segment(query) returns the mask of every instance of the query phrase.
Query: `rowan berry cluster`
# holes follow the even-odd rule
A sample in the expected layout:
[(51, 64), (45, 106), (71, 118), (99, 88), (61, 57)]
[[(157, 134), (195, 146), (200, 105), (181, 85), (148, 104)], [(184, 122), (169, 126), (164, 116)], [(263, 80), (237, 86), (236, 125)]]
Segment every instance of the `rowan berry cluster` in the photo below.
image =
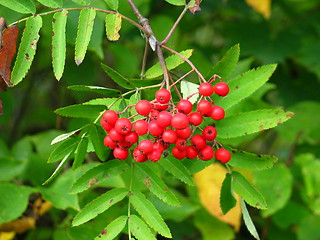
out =
[[(176, 105), (173, 103), (171, 94), (169, 90), (162, 88), (155, 93), (155, 98), (153, 101), (141, 100), (131, 107), (135, 108), (137, 114), (143, 118), (130, 122), (132, 118), (119, 118), (119, 114), (112, 110), (105, 111), (100, 122), (102, 126), (108, 134), (104, 139), (104, 145), (112, 149), (114, 157), (121, 160), (127, 159), (129, 155), (129, 149), (134, 146), (132, 154), (135, 161), (140, 162), (144, 162), (150, 160), (154, 162), (159, 161), (161, 157), (172, 144), (171, 152), (174, 157), (178, 159), (188, 158), (193, 159), (198, 158), (204, 161), (210, 160), (214, 157), (223, 163), (229, 162), (231, 156), (230, 152), (222, 147), (215, 140), (218, 132), (214, 126), (207, 126), (201, 129), (200, 125), (205, 118), (211, 118), (216, 121), (224, 118), (225, 114), (224, 109), (214, 104), (210, 97), (213, 93), (222, 96), (226, 96), (229, 91), (228, 85), (224, 82), (220, 82), (213, 86), (208, 81), (200, 84), (198, 93), (201, 97), (195, 106), (188, 100), (192, 95), (186, 99), (180, 100)], [(214, 148), (219, 148), (215, 151), (214, 152)]]

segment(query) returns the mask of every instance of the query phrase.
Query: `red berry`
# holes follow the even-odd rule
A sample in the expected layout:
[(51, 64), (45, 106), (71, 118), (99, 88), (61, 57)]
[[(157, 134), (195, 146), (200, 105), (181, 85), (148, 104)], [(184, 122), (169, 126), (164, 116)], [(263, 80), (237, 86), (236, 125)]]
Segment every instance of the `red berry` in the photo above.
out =
[(132, 123), (126, 118), (120, 118), (116, 121), (115, 126), (115, 130), (120, 134), (125, 135), (129, 133), (131, 131), (132, 127)]
[(183, 99), (181, 100), (177, 103), (177, 107), (178, 111), (185, 114), (189, 114), (192, 110), (192, 103), (188, 100)]
[(134, 131), (132, 131), (128, 133), (125, 137), (125, 141), (131, 144), (131, 145), (135, 144), (138, 140), (138, 134)]
[(137, 133), (137, 134), (141, 136), (141, 135), (145, 135), (148, 131), (148, 123), (146, 121), (139, 119), (141, 120), (138, 120), (135, 122), (133, 127), (134, 129)]
[(194, 148), (196, 147), (191, 146), (187, 146), (186, 149), (186, 157), (190, 159), (195, 159), (197, 157), (198, 153), (196, 149)]
[(149, 114), (151, 110), (151, 105), (149, 101), (145, 100), (141, 100), (135, 105), (135, 109), (139, 115), (145, 116)]
[(114, 126), (116, 122), (118, 119), (118, 115), (115, 111), (111, 110), (106, 110), (108, 111), (105, 111), (102, 117), (107, 123)]
[(177, 148), (181, 151), (182, 151), (186, 150), (187, 146), (186, 140), (182, 139), (177, 139), (177, 141), (175, 143)]
[(211, 103), (209, 101), (205, 100), (201, 100), (197, 105), (197, 111), (203, 115), (207, 115), (211, 113)]
[(180, 151), (177, 147), (173, 147), (172, 151), (172, 155), (176, 158), (180, 160), (186, 157), (186, 151)]
[(157, 90), (157, 92), (155, 94), (156, 99), (159, 103), (163, 104), (168, 103), (171, 98), (171, 93), (166, 89), (162, 89), (164, 88)]
[(125, 160), (128, 156), (129, 153), (127, 149), (122, 148), (118, 147), (116, 147), (113, 151), (113, 153), (114, 157), (121, 160)]
[(113, 125), (112, 125), (105, 121), (104, 118), (101, 118), (100, 123), (103, 128), (106, 132), (108, 132), (115, 126)]
[(162, 104), (156, 101), (156, 102), (152, 104), (153, 108), (154, 108), (160, 111), (167, 110), (167, 109), (169, 105), (167, 104)]
[(204, 161), (208, 161), (212, 159), (214, 156), (214, 151), (211, 146), (205, 145), (207, 146), (205, 146), (199, 151), (198, 155), (200, 159)]
[(215, 93), (220, 96), (226, 96), (229, 92), (229, 87), (227, 83), (223, 82), (220, 82), (216, 84), (213, 88)]
[(145, 162), (147, 160), (147, 156), (141, 152), (138, 148), (135, 148), (132, 154), (135, 161), (138, 162)]
[(208, 141), (212, 141), (216, 138), (217, 132), (217, 130), (212, 126), (208, 126), (204, 128), (202, 132), (202, 136)]
[(143, 154), (147, 154), (153, 150), (153, 143), (149, 140), (143, 140), (138, 144), (138, 148)]
[(132, 144), (126, 141), (121, 141), (123, 142), (119, 142), (117, 146), (123, 148), (127, 149), (131, 148)]
[(158, 142), (157, 142), (153, 144), (153, 150), (157, 149), (158, 150), (162, 152), (160, 153), (163, 153), (165, 149), (165, 147), (162, 143)]
[(157, 120), (158, 114), (159, 116), (159, 111), (155, 109), (152, 109), (151, 112), (150, 118), (154, 120)]
[(198, 134), (194, 135), (191, 139), (191, 144), (198, 150), (202, 149), (205, 145), (206, 147), (206, 141), (204, 137)]
[(156, 149), (153, 150), (149, 153), (147, 157), (149, 157), (147, 158), (154, 162), (156, 162), (160, 160), (162, 153), (160, 150)]
[(189, 118), (189, 122), (195, 126), (197, 126), (201, 124), (203, 120), (203, 119), (202, 115), (198, 112), (192, 112), (194, 113), (190, 113), (188, 116)]
[(154, 136), (158, 136), (162, 134), (164, 130), (161, 126), (159, 126), (156, 120), (152, 120), (149, 124), (149, 130), (150, 134)]
[(208, 83), (204, 82), (206, 83), (201, 83), (199, 87), (199, 94), (203, 96), (208, 96), (213, 95), (211, 94), (215, 91), (214, 90), (210, 83)]
[(178, 139), (179, 138), (183, 139), (187, 139), (189, 138), (191, 134), (191, 130), (190, 127), (187, 127), (183, 129), (177, 129), (176, 131)]
[(112, 141), (117, 142), (125, 141), (124, 140), (124, 135), (119, 134), (114, 128), (109, 131), (109, 135), (108, 135)]
[(227, 163), (231, 158), (231, 153), (227, 150), (223, 148), (219, 148), (221, 149), (216, 150), (215, 158), (221, 162), (223, 163)]
[(225, 114), (225, 112), (223, 108), (219, 106), (215, 105), (212, 109), (211, 114), (212, 119), (215, 120), (220, 120), (224, 118)]
[(177, 140), (177, 135), (175, 131), (171, 129), (168, 129), (164, 131), (162, 135), (162, 138), (164, 142), (172, 143), (172, 144), (176, 142)]
[(116, 142), (112, 141), (109, 135), (107, 135), (104, 139), (104, 145), (110, 148), (110, 149), (114, 149), (116, 146)]
[(171, 124), (173, 128), (178, 129), (183, 129), (187, 127), (189, 123), (189, 119), (188, 118), (185, 114), (181, 113), (178, 113), (172, 117)]
[(172, 117), (170, 113), (166, 111), (163, 111), (159, 113), (157, 120), (158, 125), (164, 128), (165, 128), (171, 125), (171, 121)]

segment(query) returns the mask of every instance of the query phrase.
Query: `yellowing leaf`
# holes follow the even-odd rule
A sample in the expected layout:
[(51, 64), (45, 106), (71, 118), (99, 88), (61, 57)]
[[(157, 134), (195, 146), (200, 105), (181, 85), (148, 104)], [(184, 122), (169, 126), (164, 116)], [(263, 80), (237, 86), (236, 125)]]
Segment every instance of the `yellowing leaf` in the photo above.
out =
[(224, 167), (217, 163), (213, 163), (213, 164), (209, 166), (203, 170), (195, 174), (194, 177), (195, 183), (198, 189), (198, 194), (200, 198), (202, 204), (207, 210), (211, 214), (220, 220), (233, 226), (237, 232), (239, 230), (241, 222), (241, 214), (240, 199), (238, 195), (235, 195), (237, 202), (236, 206), (229, 211), (225, 216), (220, 207), (220, 190), (227, 171)]
[(15, 236), (15, 232), (0, 232), (0, 240), (13, 240)]
[[(25, 232), (36, 227), (35, 224), (35, 219), (31, 217), (22, 217), (22, 218), (9, 222), (0, 225), (0, 232), (6, 232), (10, 233), (11, 232), (20, 234)], [(0, 240), (7, 240), (12, 239), (14, 238), (9, 238), (9, 234), (6, 239), (3, 235), (0, 235)]]
[(261, 14), (266, 18), (268, 18), (270, 17), (271, 9), (271, 0), (245, 0), (248, 5), (250, 6), (256, 11)]

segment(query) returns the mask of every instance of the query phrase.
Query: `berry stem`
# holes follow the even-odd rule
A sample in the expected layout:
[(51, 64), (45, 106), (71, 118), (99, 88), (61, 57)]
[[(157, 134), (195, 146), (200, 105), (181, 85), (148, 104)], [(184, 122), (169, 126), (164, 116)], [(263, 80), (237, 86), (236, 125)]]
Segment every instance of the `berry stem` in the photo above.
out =
[(148, 45), (148, 40), (146, 39), (144, 52), (142, 62), (142, 64), (140, 76), (143, 80), (145, 77), (145, 73), (146, 63), (149, 46)]
[(222, 79), (219, 75), (215, 74), (209, 79), (209, 81), (207, 82), (211, 83), (215, 81), (217, 77), (218, 78), (219, 78), (220, 81), (222, 81)]
[(172, 84), (171, 83), (170, 88), (175, 85), (186, 77), (193, 72), (194, 72), (194, 69), (191, 70), (187, 73), (181, 77)]
[(174, 87), (176, 92), (178, 95), (181, 101), (181, 99), (183, 99), (181, 94), (176, 85), (176, 81), (175, 83), (170, 75), (169, 78), (170, 76), (170, 80), (172, 83), (173, 84), (169, 86), (169, 90), (172, 86)]

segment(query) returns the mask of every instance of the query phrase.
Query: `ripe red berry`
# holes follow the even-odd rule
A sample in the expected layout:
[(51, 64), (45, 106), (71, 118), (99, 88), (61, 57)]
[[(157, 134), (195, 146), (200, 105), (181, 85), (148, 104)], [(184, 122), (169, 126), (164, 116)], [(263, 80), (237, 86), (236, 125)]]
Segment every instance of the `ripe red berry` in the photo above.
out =
[(203, 96), (208, 96), (213, 95), (211, 94), (215, 91), (214, 90), (211, 84), (209, 83), (204, 82), (206, 83), (201, 83), (199, 87), (199, 94)]
[(145, 162), (147, 160), (147, 156), (141, 152), (138, 148), (135, 148), (132, 154), (135, 161), (138, 162)]
[(156, 120), (152, 120), (149, 124), (149, 130), (150, 134), (154, 136), (158, 136), (162, 134), (164, 130), (161, 126), (159, 126)]
[(220, 120), (224, 118), (225, 114), (225, 112), (223, 108), (219, 106), (216, 105), (212, 107), (211, 116), (213, 120)]
[(112, 125), (105, 121), (104, 118), (101, 118), (100, 123), (103, 128), (106, 132), (108, 132), (115, 126), (113, 125)]
[(216, 84), (213, 88), (215, 93), (220, 96), (226, 96), (229, 92), (229, 87), (227, 83), (223, 82), (220, 82)]
[(141, 135), (145, 135), (148, 131), (148, 123), (146, 121), (139, 119), (141, 120), (138, 120), (135, 122), (133, 127), (134, 129), (137, 133), (137, 134), (141, 136)]
[(161, 111), (163, 112), (160, 112), (157, 118), (157, 121), (158, 125), (164, 128), (165, 128), (171, 125), (171, 122), (172, 116), (169, 112), (165, 111)]
[(143, 154), (147, 154), (153, 150), (153, 143), (149, 140), (143, 140), (138, 144), (138, 148)]
[(132, 144), (126, 141), (121, 141), (123, 142), (120, 142), (116, 145), (119, 147), (127, 149), (131, 148)]
[(167, 110), (167, 109), (169, 105), (167, 103), (163, 104), (162, 104), (157, 101), (156, 102), (152, 104), (153, 108), (154, 108), (160, 111)]
[(159, 111), (155, 109), (152, 109), (151, 111), (150, 118), (154, 120), (157, 120), (158, 114), (159, 116)]
[(125, 137), (125, 141), (131, 144), (131, 145), (135, 144), (138, 140), (138, 134), (134, 131), (132, 131), (128, 133)]
[(216, 150), (215, 158), (221, 162), (223, 163), (227, 163), (231, 158), (231, 153), (227, 150), (223, 148), (219, 148), (221, 149)]
[(129, 153), (128, 150), (120, 147), (116, 147), (113, 151), (113, 153), (114, 157), (118, 159), (123, 160), (127, 159)]
[(118, 115), (115, 111), (111, 110), (106, 110), (108, 111), (105, 111), (102, 117), (107, 123), (114, 126), (116, 122), (118, 119)]
[(158, 142), (157, 142), (153, 144), (153, 150), (157, 149), (158, 150), (162, 152), (160, 153), (163, 153), (165, 149), (165, 147), (162, 143)]
[(177, 140), (177, 135), (175, 131), (171, 129), (168, 129), (164, 131), (162, 135), (162, 138), (164, 142), (172, 143), (172, 144), (176, 142)]
[(112, 141), (117, 142), (125, 141), (124, 140), (124, 135), (119, 134), (114, 128), (109, 131), (109, 135), (108, 135)]
[(171, 93), (166, 89), (162, 89), (164, 88), (157, 90), (157, 92), (155, 94), (156, 99), (159, 103), (163, 104), (168, 103), (171, 98)]
[(189, 123), (189, 119), (188, 118), (185, 114), (181, 113), (178, 113), (172, 117), (171, 124), (174, 129), (183, 129), (187, 127)]
[(112, 141), (109, 135), (107, 135), (104, 139), (104, 145), (110, 148), (110, 149), (114, 149), (116, 146), (116, 142)]
[(212, 141), (216, 138), (217, 134), (217, 130), (212, 126), (208, 126), (204, 128), (202, 132), (202, 136), (208, 141)]
[(198, 155), (200, 159), (204, 161), (208, 161), (212, 159), (214, 156), (214, 151), (211, 146), (205, 145), (207, 146), (205, 146), (199, 151)]
[(191, 134), (191, 130), (190, 127), (187, 127), (183, 129), (177, 129), (176, 131), (178, 139), (179, 138), (183, 139), (187, 139), (189, 138)]
[(197, 157), (198, 153), (196, 149), (194, 148), (196, 147), (191, 146), (187, 146), (186, 151), (186, 157), (190, 159), (195, 159)]
[(206, 141), (203, 136), (202, 136), (198, 134), (194, 135), (191, 139), (191, 144), (198, 150), (202, 149), (205, 145), (206, 147)]
[(186, 151), (180, 151), (177, 147), (173, 147), (172, 151), (172, 155), (176, 158), (180, 160), (186, 157)]
[(175, 143), (177, 148), (181, 151), (182, 151), (186, 150), (187, 146), (186, 140), (182, 139), (177, 139), (177, 141)]
[(203, 115), (207, 115), (211, 113), (211, 108), (212, 110), (211, 103), (209, 101), (205, 100), (201, 100), (197, 105), (197, 111)]
[(160, 160), (162, 153), (161, 151), (157, 149), (153, 149), (148, 155), (147, 158), (154, 162), (156, 162)]
[(178, 111), (185, 114), (189, 114), (192, 110), (192, 103), (188, 100), (183, 99), (181, 100), (177, 103), (177, 107)]
[(126, 118), (120, 118), (116, 121), (115, 126), (115, 130), (120, 134), (124, 135), (128, 134), (131, 130), (132, 129), (132, 125), (130, 121)]
[(203, 120), (203, 119), (202, 115), (198, 112), (193, 112), (188, 115), (189, 119), (189, 123), (194, 124), (192, 125), (197, 126), (201, 124)]
[(145, 116), (149, 114), (151, 110), (151, 105), (149, 101), (145, 100), (141, 100), (135, 105), (135, 109), (139, 115)]

